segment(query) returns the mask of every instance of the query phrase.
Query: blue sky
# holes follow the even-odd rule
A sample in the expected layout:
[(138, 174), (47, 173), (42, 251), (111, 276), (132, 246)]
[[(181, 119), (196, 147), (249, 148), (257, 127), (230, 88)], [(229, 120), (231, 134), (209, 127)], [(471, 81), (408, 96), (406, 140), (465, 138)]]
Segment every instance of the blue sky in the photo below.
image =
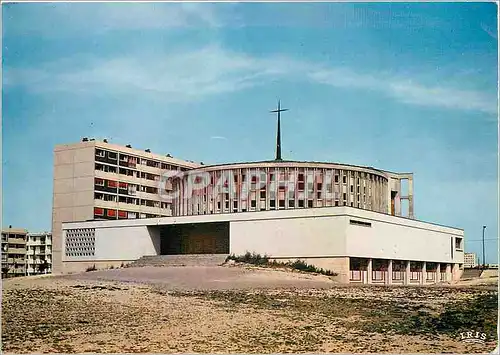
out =
[(53, 148), (56, 144), (76, 142), (85, 136), (144, 149), (185, 159), (214, 163), (270, 159), (274, 157), (275, 118), (267, 112), (275, 107), (278, 97), (290, 111), (283, 115), (282, 132), (283, 157), (292, 160), (329, 161), (371, 166), (398, 172), (413, 172), (415, 181), (415, 212), (417, 219), (465, 228), (467, 250), (480, 252), (482, 224), (487, 225), (487, 259), (493, 263), (497, 258), (498, 203), (497, 126), (497, 9), (494, 3), (268, 3), (225, 3), (211, 4), (189, 3), (57, 3), (3, 4), (3, 107), (2, 144), (3, 224), (38, 230), (51, 230)]

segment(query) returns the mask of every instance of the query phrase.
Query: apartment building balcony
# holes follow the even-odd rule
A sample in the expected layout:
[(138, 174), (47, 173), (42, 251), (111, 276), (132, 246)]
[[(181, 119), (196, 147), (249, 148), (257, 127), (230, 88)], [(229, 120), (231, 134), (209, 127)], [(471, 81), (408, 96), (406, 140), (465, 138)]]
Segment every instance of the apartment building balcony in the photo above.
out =
[(7, 261), (8, 264), (20, 264), (24, 265), (26, 261), (26, 259), (24, 258), (8, 258)]
[(10, 269), (8, 273), (11, 274), (20, 275), (24, 275), (25, 273), (25, 268), (14, 268)]
[(139, 171), (145, 172), (153, 174), (159, 175), (162, 171), (160, 167), (155, 167), (141, 164), (137, 164), (137, 165), (136, 169)]
[(8, 239), (8, 243), (11, 244), (26, 244), (26, 239), (21, 238), (9, 237)]
[(143, 191), (137, 191), (133, 196), (136, 198), (144, 199), (148, 200), (159, 201), (161, 200), (159, 193), (150, 193)]
[(50, 242), (50, 240), (48, 244), (46, 240), (45, 242), (39, 241), (30, 241), (25, 245), (30, 246), (44, 246), (51, 243)]
[(95, 200), (95, 207), (120, 210), (130, 212), (142, 213), (169, 216), (173, 215), (171, 209), (163, 209), (159, 207), (145, 206), (143, 205), (129, 204), (122, 202), (116, 202), (100, 200)]
[[(95, 170), (95, 177), (110, 180), (124, 182), (132, 184), (153, 187), (158, 187), (161, 182), (158, 180), (151, 180), (143, 178), (132, 176), (115, 173), (111, 173), (98, 170)], [(169, 183), (170, 189), (172, 188), (171, 183)]]
[(171, 216), (171, 210), (167, 209), (162, 209), (159, 207), (148, 206), (142, 205), (137, 205), (122, 203), (118, 203), (118, 209), (123, 210), (134, 212), (150, 214), (161, 215), (166, 215)]
[(26, 249), (24, 248), (15, 248), (9, 247), (6, 253), (9, 254), (20, 254), (25, 255), (26, 253)]
[[(118, 202), (114, 201), (108, 201), (97, 199), (95, 201), (95, 206), (98, 207), (110, 209), (118, 209)], [(133, 206), (132, 204), (131, 206)]]
[(28, 265), (38, 265), (42, 264), (46, 261), (50, 266), (51, 262), (50, 260), (34, 259), (35, 260), (30, 260), (28, 261)]

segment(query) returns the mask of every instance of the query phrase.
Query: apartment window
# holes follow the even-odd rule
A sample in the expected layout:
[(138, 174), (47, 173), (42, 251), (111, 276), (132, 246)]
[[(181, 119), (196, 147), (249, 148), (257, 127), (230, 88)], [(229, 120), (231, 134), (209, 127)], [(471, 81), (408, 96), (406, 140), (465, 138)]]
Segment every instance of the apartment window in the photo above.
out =
[(289, 206), (290, 208), (294, 208), (295, 206), (295, 201), (293, 200), (289, 200)]
[(455, 237), (455, 249), (458, 250), (463, 250), (463, 239), (458, 237)]
[(108, 152), (108, 158), (112, 160), (116, 160), (117, 158), (117, 153), (113, 152)]
[(298, 200), (298, 206), (299, 208), (303, 208), (304, 206), (304, 200)]
[(350, 192), (353, 193), (354, 192), (353, 189), (353, 185), (350, 185)]
[(104, 186), (104, 180), (102, 179), (96, 178), (95, 181), (95, 185), (100, 186)]
[(100, 149), (96, 149), (96, 151), (95, 155), (98, 157), (105, 157), (105, 151), (104, 151)]
[(312, 208), (313, 206), (313, 200), (308, 200), (308, 208)]
[(254, 208), (256, 207), (256, 201), (255, 200), (251, 200), (251, 207)]
[(346, 201), (347, 200), (346, 193), (343, 193), (343, 200)]
[(266, 197), (266, 192), (267, 191), (263, 190), (261, 191), (260, 192), (260, 198), (265, 199)]
[(347, 177), (344, 173), (343, 178), (343, 184), (346, 184), (347, 182)]
[(275, 208), (276, 206), (275, 200), (273, 199), (271, 200), (270, 201), (270, 206), (271, 208)]
[(285, 208), (285, 200), (279, 200), (279, 208)]
[(335, 202), (335, 206), (339, 206), (339, 202), (337, 199)]
[(339, 182), (339, 175), (335, 175), (334, 178), (334, 182), (337, 183)]

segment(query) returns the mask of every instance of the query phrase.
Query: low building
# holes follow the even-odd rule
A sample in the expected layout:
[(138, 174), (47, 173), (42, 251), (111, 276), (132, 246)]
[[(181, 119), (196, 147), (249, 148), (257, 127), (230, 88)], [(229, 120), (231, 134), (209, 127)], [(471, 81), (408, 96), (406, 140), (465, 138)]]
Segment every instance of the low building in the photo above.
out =
[(184, 216), (134, 220), (96, 221), (63, 223), (63, 243), (65, 252), (63, 260), (68, 267), (66, 272), (80, 272), (93, 265), (100, 269), (134, 261), (146, 255), (212, 254), (241, 255), (248, 251), (266, 255), (272, 259), (287, 261), (299, 259), (311, 264), (337, 273), (337, 280), (344, 283), (419, 284), (458, 280), (463, 270), (464, 254), (464, 235), (463, 230), (347, 206), (247, 212), (207, 215)]
[(10, 227), (7, 229), (3, 229), (1, 238), (2, 250), (2, 277), (26, 276), (26, 241), (27, 231), (24, 229)]
[(47, 274), (52, 272), (52, 235), (48, 232), (43, 232), (41, 233), (28, 233), (26, 246), (27, 250), (26, 267), (26, 271), (27, 275)]
[(478, 266), (477, 261), (477, 257), (476, 253), (465, 253), (464, 256), (464, 268), (475, 268)]

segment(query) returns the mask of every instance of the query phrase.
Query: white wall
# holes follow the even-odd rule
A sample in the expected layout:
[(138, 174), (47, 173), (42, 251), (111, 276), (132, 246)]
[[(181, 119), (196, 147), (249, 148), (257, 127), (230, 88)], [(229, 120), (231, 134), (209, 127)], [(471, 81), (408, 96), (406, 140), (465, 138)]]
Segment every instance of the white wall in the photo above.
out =
[(345, 226), (339, 217), (312, 217), (289, 219), (279, 219), (244, 221), (230, 221), (230, 254), (241, 255), (247, 251), (263, 254), (274, 257), (345, 256)]
[[(390, 223), (380, 220), (366, 220), (362, 218), (352, 217), (347, 216), (345, 221), (346, 225), (346, 235), (347, 251), (348, 255), (358, 257), (368, 257), (385, 259), (389, 258), (403, 260), (439, 262), (463, 262), (463, 254), (454, 250), (454, 259), (451, 258), (451, 248), (454, 247), (453, 234), (433, 229), (425, 229), (403, 224)], [(371, 227), (351, 225), (349, 219), (366, 221), (371, 223)], [(404, 219), (400, 222), (404, 223)]]
[(159, 233), (150, 233), (147, 226), (134, 226), (136, 227), (118, 228), (96, 228), (95, 233), (95, 256), (92, 260), (134, 260), (146, 255), (157, 255), (156, 246), (159, 246)]

